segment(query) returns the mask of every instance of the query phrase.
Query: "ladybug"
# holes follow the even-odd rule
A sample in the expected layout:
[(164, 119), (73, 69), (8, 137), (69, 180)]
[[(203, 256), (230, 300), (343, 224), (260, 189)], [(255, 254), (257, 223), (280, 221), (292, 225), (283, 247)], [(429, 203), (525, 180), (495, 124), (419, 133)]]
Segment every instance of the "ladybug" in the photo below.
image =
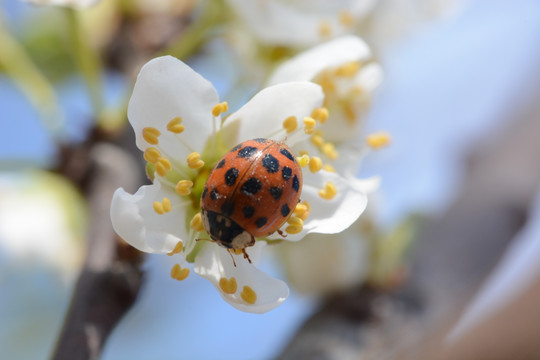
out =
[(200, 201), (201, 211), (204, 228), (213, 241), (229, 250), (242, 250), (244, 257), (248, 259), (245, 248), (254, 245), (256, 237), (266, 237), (277, 231), (283, 236), (284, 235), (279, 229), (287, 220), (300, 200), (302, 184), (302, 171), (289, 147), (283, 142), (260, 138), (243, 142), (231, 149), (215, 166), (206, 182)]

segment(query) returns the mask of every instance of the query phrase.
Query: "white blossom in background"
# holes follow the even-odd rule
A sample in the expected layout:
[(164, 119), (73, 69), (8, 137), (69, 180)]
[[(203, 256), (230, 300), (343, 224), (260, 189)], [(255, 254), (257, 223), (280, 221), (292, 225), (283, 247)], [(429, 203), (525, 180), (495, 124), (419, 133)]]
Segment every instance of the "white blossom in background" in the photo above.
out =
[[(290, 82), (268, 87), (257, 94), (245, 105), (233, 114), (222, 118), (221, 114), (228, 110), (227, 102), (220, 102), (217, 92), (211, 84), (181, 61), (171, 57), (161, 57), (148, 62), (140, 71), (128, 108), (128, 117), (136, 135), (136, 144), (143, 152), (147, 163), (147, 173), (153, 180), (153, 185), (143, 186), (132, 196), (121, 189), (116, 190), (111, 207), (111, 219), (116, 232), (126, 241), (141, 251), (166, 254), (177, 257), (177, 263), (170, 272), (173, 279), (184, 280), (190, 272), (188, 263), (193, 262), (194, 272), (211, 281), (226, 301), (239, 310), (257, 313), (269, 311), (284, 301), (288, 295), (288, 287), (280, 280), (272, 278), (256, 268), (257, 259), (266, 242), (258, 241), (246, 250), (253, 263), (248, 262), (242, 255), (232, 255), (224, 248), (210, 241), (199, 241), (195, 239), (209, 239), (202, 224), (199, 203), (203, 188), (210, 171), (225, 153), (238, 143), (254, 138), (285, 139), (289, 147), (303, 141), (316, 129), (319, 122), (309, 116), (317, 109), (322, 109), (323, 93), (318, 85), (308, 82)], [(335, 233), (345, 230), (360, 216), (366, 205), (366, 194), (339, 174), (318, 168), (303, 172), (302, 201), (288, 223), (283, 225), (282, 231), (287, 233), (286, 240), (296, 241), (309, 233)], [(282, 238), (276, 234), (271, 238)]]
[(371, 10), (376, 0), (335, 0), (331, 1), (325, 0), (226, 0), (250, 30), (263, 44), (277, 46), (299, 47), (303, 48), (308, 47), (341, 35), (353, 32), (359, 23)]
[(70, 7), (78, 9), (82, 9), (90, 7), (99, 2), (101, 0), (23, 0), (24, 1), (36, 5), (57, 6)]
[(84, 242), (86, 213), (83, 199), (68, 182), (59, 176), (37, 171), (28, 172), (9, 172), (0, 173), (0, 295), (0, 344), (3, 359), (45, 359), (52, 351), (69, 303), (71, 292), (84, 258), (85, 246)]

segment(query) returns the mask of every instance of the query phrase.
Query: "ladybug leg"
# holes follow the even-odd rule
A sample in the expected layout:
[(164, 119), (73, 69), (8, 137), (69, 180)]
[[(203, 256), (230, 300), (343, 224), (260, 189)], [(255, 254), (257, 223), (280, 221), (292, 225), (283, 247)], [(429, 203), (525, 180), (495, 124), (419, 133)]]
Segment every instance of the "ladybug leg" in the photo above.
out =
[(226, 249), (229, 254), (230, 255), (233, 262), (234, 267), (236, 267), (236, 262), (235, 262), (233, 254), (234, 250), (232, 249), (226, 248), (228, 249)]
[(246, 248), (242, 249), (242, 251), (244, 258), (248, 260), (250, 264), (252, 263), (249, 257), (249, 256), (246, 251), (245, 249)]
[(281, 229), (277, 229), (278, 234), (282, 237), (284, 238), (287, 237), (287, 233), (286, 235)]

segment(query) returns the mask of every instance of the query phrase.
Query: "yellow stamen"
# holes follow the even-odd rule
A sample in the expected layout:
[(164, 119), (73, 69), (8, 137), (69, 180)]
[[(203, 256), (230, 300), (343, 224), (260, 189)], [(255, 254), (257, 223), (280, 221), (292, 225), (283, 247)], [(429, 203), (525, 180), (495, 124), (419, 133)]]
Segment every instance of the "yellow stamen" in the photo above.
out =
[(243, 289), (243, 290), (240, 295), (241, 295), (241, 297), (245, 302), (249, 304), (253, 304), (256, 302), (257, 298), (257, 296), (255, 292), (252, 288), (248, 286), (244, 286)]
[(325, 164), (323, 167), (324, 170), (328, 172), (332, 172), (335, 173), (336, 171), (334, 167), (330, 164)]
[(188, 154), (187, 160), (188, 166), (193, 169), (197, 169), (203, 167), (204, 165), (204, 161), (200, 160), (200, 154), (196, 152), (195, 152)]
[(191, 193), (191, 189), (193, 186), (194, 185), (192, 181), (188, 180), (180, 180), (177, 184), (175, 188), (177, 194), (183, 196), (188, 195)]
[(324, 199), (329, 200), (333, 199), (337, 193), (337, 190), (335, 186), (332, 182), (326, 182), (325, 187), (324, 189), (320, 189), (318, 193), (320, 197)]
[(351, 28), (354, 24), (355, 23), (355, 19), (352, 13), (348, 11), (344, 10), (339, 13), (339, 21), (343, 26), (347, 28)]
[(156, 172), (161, 176), (164, 177), (172, 168), (172, 166), (169, 160), (163, 157), (160, 157), (155, 165)]
[(165, 211), (162, 203), (158, 201), (154, 201), (153, 206), (155, 212), (161, 215), (165, 213)]
[(327, 37), (331, 35), (332, 31), (330, 23), (326, 21), (322, 21), (319, 23), (319, 27), (318, 29), (320, 37)]
[(144, 153), (144, 159), (148, 162), (155, 165), (161, 156), (161, 154), (157, 148), (153, 147), (150, 147), (146, 149)]
[(290, 133), (293, 131), (297, 128), (297, 118), (294, 116), (288, 116), (283, 122), (283, 128), (287, 131), (285, 132)]
[(159, 142), (158, 138), (161, 134), (159, 130), (155, 128), (151, 127), (146, 127), (142, 129), (143, 134), (143, 138), (149, 143), (153, 145), (157, 145)]
[(304, 117), (303, 122), (305, 126), (304, 130), (306, 134), (313, 134), (315, 130), (314, 128), (316, 124), (316, 120), (310, 117)]
[(180, 117), (174, 117), (167, 125), (168, 132), (169, 131), (178, 134), (182, 133), (183, 132), (185, 128), (184, 125), (181, 124), (182, 120), (182, 118)]
[(237, 283), (235, 277), (231, 277), (230, 280), (224, 277), (219, 280), (219, 285), (222, 291), (227, 294), (233, 294), (236, 292), (237, 288)]
[(358, 120), (358, 115), (355, 106), (351, 103), (353, 102), (347, 101), (349, 102), (344, 103), (342, 107), (345, 116), (349, 123), (354, 123)]
[(195, 230), (200, 232), (204, 230), (204, 225), (202, 219), (201, 213), (199, 212), (193, 217), (190, 223), (190, 227)]
[(153, 205), (155, 212), (161, 215), (165, 213), (170, 212), (172, 207), (171, 204), (170, 199), (166, 198), (163, 198), (161, 202), (157, 201), (154, 202)]
[(186, 279), (189, 274), (190, 271), (189, 268), (180, 268), (182, 267), (178, 264), (175, 264), (171, 270), (171, 277), (176, 280), (181, 281), (185, 279)]
[(287, 219), (287, 223), (294, 226), (303, 226), (303, 220), (301, 218), (294, 216), (292, 216)]
[(324, 138), (320, 135), (315, 134), (311, 136), (311, 141), (315, 146), (319, 147), (323, 145), (324, 143)]
[(166, 212), (170, 212), (172, 207), (171, 204), (170, 199), (165, 197), (162, 201), (163, 206), (163, 210)]
[(174, 249), (166, 255), (171, 256), (175, 254), (180, 253), (183, 249), (183, 242), (181, 241), (179, 241), (176, 245)]
[(228, 104), (227, 102), (223, 102), (214, 106), (212, 110), (212, 115), (216, 117), (225, 112), (228, 110)]
[(369, 135), (366, 137), (366, 141), (367, 145), (371, 147), (372, 149), (377, 150), (383, 147), (388, 146), (391, 142), (391, 136), (386, 132), (376, 132), (378, 133), (373, 133)]
[(287, 221), (288, 225), (285, 230), (288, 234), (295, 234), (300, 233), (303, 229), (303, 220), (293, 215)]
[(322, 168), (322, 161), (319, 157), (313, 156), (315, 157), (311, 157), (309, 161), (309, 168), (312, 173), (315, 173), (321, 170)]
[(329, 113), (327, 108), (323, 107), (319, 108), (314, 109), (311, 115), (311, 117), (318, 121), (322, 123), (325, 123), (329, 116)]
[(328, 157), (332, 160), (334, 160), (338, 158), (339, 154), (335, 147), (333, 143), (328, 142), (324, 144), (323, 144), (321, 148), (321, 151)]
[(301, 167), (305, 167), (309, 164), (310, 160), (309, 156), (307, 154), (303, 154), (302, 156), (296, 158), (296, 159), (298, 163)]
[(353, 61), (342, 65), (337, 68), (335, 72), (337, 76), (346, 77), (350, 77), (348, 78), (355, 76), (359, 70), (362, 64), (358, 61)]
[[(304, 221), (306, 220), (309, 215), (310, 211), (310, 206), (308, 202), (304, 200), (304, 202), (297, 204), (297, 205), (293, 213), (294, 216)], [(303, 225), (303, 222), (302, 223), (301, 225)]]

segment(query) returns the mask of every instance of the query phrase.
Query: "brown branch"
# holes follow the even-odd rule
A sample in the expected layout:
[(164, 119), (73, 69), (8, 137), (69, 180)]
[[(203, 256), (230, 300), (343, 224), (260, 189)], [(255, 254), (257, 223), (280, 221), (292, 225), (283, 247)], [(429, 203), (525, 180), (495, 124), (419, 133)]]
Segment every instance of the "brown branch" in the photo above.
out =
[(540, 142), (538, 138), (540, 127), (536, 109), (531, 109), (518, 121), (514, 122), (500, 133), (496, 140), (475, 149), (459, 195), (444, 217), (429, 222), (420, 234), (413, 250), (410, 281), (398, 293), (385, 295), (375, 293), (364, 288), (354, 289), (325, 302), (317, 313), (305, 323), (282, 354), (281, 359), (313, 358), (336, 359), (347, 357), (366, 359), (406, 359), (404, 349), (408, 349), (409, 359), (430, 358), (420, 356), (418, 351), (425, 355), (424, 348), (437, 349), (448, 330), (452, 327), (464, 307), (496, 264), (503, 252), (526, 220), (530, 203), (539, 188), (540, 180)]
[(54, 359), (98, 359), (105, 341), (116, 324), (134, 302), (140, 286), (142, 274), (139, 269), (141, 254), (118, 239), (112, 227), (109, 216), (110, 204), (113, 192), (121, 186), (132, 192), (138, 186), (141, 179), (138, 166), (131, 155), (117, 146), (103, 142), (90, 142), (71, 152), (63, 171), (84, 185), (89, 203), (90, 219), (86, 260), (74, 290), (69, 310), (53, 356)]

